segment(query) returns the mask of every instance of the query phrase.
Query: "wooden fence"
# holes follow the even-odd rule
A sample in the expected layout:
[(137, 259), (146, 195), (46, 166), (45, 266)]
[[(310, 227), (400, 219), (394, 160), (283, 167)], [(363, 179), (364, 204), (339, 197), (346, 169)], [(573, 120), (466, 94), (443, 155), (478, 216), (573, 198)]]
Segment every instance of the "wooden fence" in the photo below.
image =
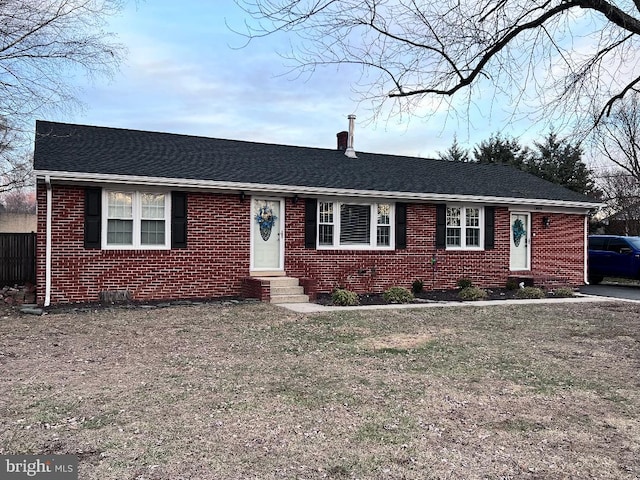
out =
[(0, 233), (0, 288), (5, 285), (11, 285), (18, 284), (23, 285), (28, 282), (35, 283), (36, 233)]

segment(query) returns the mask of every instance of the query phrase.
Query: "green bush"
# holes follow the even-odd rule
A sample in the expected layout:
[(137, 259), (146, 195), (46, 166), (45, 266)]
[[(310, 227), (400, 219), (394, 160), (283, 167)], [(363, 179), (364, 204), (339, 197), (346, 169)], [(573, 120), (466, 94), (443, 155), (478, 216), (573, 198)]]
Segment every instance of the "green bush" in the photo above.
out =
[(424, 285), (423, 281), (419, 279), (416, 279), (412, 284), (412, 291), (414, 295), (417, 294), (421, 293), (423, 291)]
[(519, 287), (518, 283), (516, 279), (511, 278), (509, 279), (508, 279), (505, 286), (507, 290), (515, 290), (519, 288)]
[(553, 293), (555, 297), (562, 298), (566, 298), (575, 296), (575, 293), (573, 289), (569, 287), (563, 287), (556, 289)]
[(472, 280), (468, 278), (462, 278), (457, 281), (457, 286), (461, 289), (465, 289), (473, 286)]
[(337, 288), (332, 293), (332, 301), (333, 305), (340, 306), (355, 306), (359, 304), (359, 300), (358, 296), (355, 292), (341, 288)]
[(541, 288), (535, 287), (525, 287), (518, 290), (515, 295), (517, 298), (524, 299), (540, 299), (546, 297), (545, 292)]
[(383, 299), (388, 303), (408, 303), (414, 300), (414, 296), (408, 289), (401, 287), (392, 287), (385, 291), (383, 295)]
[(469, 286), (468, 287), (462, 288), (458, 294), (458, 296), (461, 300), (468, 301), (476, 301), (485, 299), (487, 296), (487, 292), (479, 287)]

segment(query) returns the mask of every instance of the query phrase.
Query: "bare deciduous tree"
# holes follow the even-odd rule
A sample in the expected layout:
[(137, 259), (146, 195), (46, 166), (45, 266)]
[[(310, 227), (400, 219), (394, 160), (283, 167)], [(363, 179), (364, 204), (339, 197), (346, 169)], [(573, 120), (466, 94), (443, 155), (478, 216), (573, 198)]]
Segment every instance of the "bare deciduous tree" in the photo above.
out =
[(0, 195), (0, 203), (4, 208), (5, 212), (14, 213), (24, 213), (29, 214), (36, 213), (36, 203), (35, 192), (33, 189), (27, 190), (24, 189), (20, 190), (14, 190)]
[(595, 130), (593, 137), (594, 151), (604, 163), (617, 165), (615, 170), (605, 166), (603, 173), (599, 175), (598, 183), (603, 195), (603, 199), (606, 203), (605, 215), (610, 217), (610, 223), (619, 227), (617, 231), (611, 233), (634, 235), (640, 234), (640, 99), (635, 92), (615, 105), (611, 115), (601, 121)]
[(602, 158), (615, 164), (627, 174), (634, 178), (636, 182), (640, 183), (640, 98), (634, 93), (617, 104), (609, 117), (603, 119), (597, 127), (593, 136), (594, 143), (596, 150)]
[(607, 220), (609, 233), (629, 235), (640, 235), (640, 182), (625, 170), (619, 169), (608, 169), (601, 173), (598, 179), (598, 185), (599, 189), (602, 193), (602, 200), (607, 204), (602, 213)]
[(0, 188), (18, 185), (24, 163), (20, 158), (21, 140), (25, 140), (24, 134), (33, 128), (32, 122), (35, 115), (44, 113), (73, 105), (76, 99), (73, 79), (79, 75), (96, 76), (113, 74), (117, 69), (122, 57), (123, 47), (115, 42), (113, 36), (104, 30), (106, 19), (121, 10), (122, 0), (0, 0), (0, 122), (2, 129), (0, 160), (5, 162), (0, 167)]
[(28, 155), (18, 147), (21, 142), (20, 138), (21, 132), (11, 129), (5, 124), (0, 116), (0, 193), (7, 192), (28, 185), (30, 180), (31, 166), (30, 156)]
[(390, 97), (401, 101), (395, 105), (402, 110), (413, 107), (428, 98), (447, 98), (465, 91), (469, 98), (490, 88), (493, 95), (505, 93), (514, 103), (540, 102), (545, 120), (557, 121), (569, 116), (575, 121), (592, 120), (591, 112), (597, 111), (596, 121), (607, 115), (615, 103), (640, 84), (640, 0), (452, 0), (433, 1), (415, 0), (235, 0), (254, 20), (245, 32), (249, 40), (278, 32), (294, 32), (298, 37), (289, 56), (302, 71), (312, 71), (321, 65), (355, 65), (363, 71), (360, 92), (382, 102)]

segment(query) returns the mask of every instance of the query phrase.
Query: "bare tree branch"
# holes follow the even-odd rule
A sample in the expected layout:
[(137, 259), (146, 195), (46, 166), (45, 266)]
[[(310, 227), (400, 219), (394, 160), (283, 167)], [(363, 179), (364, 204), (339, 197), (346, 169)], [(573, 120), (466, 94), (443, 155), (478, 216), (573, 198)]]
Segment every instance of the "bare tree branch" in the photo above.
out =
[(0, 140), (0, 191), (16, 188), (28, 181), (30, 168), (25, 168), (25, 152), (32, 146), (26, 143), (30, 137), (24, 133), (33, 130), (34, 115), (71, 107), (77, 102), (72, 79), (83, 74), (90, 78), (97, 76), (110, 76), (116, 72), (125, 49), (114, 41), (113, 35), (104, 31), (107, 18), (121, 10), (124, 0), (0, 0), (0, 127), (5, 134)]
[(602, 119), (598, 125), (593, 138), (596, 149), (604, 158), (618, 166), (625, 174), (635, 179), (640, 184), (640, 99), (637, 93), (624, 99), (619, 103), (615, 105), (615, 109), (610, 116)]
[[(443, 0), (436, 2), (411, 0), (235, 0), (258, 23), (249, 23), (245, 35), (251, 39), (275, 33), (292, 33), (297, 35), (296, 49), (288, 58), (302, 71), (310, 72), (322, 65), (360, 65), (369, 82), (358, 89), (364, 97), (375, 97), (381, 105), (387, 99), (419, 105), (422, 99), (454, 96), (462, 90), (485, 89), (490, 83), (497, 92), (512, 92), (511, 102), (518, 104), (523, 100), (541, 100), (545, 109), (574, 117), (599, 121), (611, 112), (612, 106), (630, 93), (640, 77), (640, 0), (532, 0)], [(600, 117), (593, 117), (590, 112), (602, 111)]]

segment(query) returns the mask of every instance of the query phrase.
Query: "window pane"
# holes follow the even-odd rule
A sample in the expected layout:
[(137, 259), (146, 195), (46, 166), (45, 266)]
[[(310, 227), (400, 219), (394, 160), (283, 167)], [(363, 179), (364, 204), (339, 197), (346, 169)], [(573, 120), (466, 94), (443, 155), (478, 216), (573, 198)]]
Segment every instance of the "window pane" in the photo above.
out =
[(466, 208), (466, 227), (480, 227), (480, 210), (477, 208)]
[(347, 245), (370, 245), (371, 209), (370, 205), (360, 205), (344, 204), (340, 206), (340, 244)]
[(456, 247), (461, 245), (461, 228), (446, 228), (446, 245)]
[(377, 226), (377, 246), (390, 246), (390, 226), (383, 226)]
[(165, 220), (143, 220), (141, 223), (141, 245), (164, 245), (165, 241)]
[(620, 253), (622, 248), (630, 248), (629, 244), (625, 241), (623, 239), (611, 238), (609, 242), (607, 250), (610, 251), (617, 252), (615, 253)]
[(480, 229), (472, 228), (467, 228), (466, 233), (466, 247), (480, 247)]
[(318, 241), (320, 245), (334, 245), (333, 204), (333, 202), (319, 202), (319, 229), (318, 233), (319, 237)]
[(461, 209), (457, 207), (448, 207), (447, 210), (446, 223), (448, 227), (459, 227), (461, 224)]
[(333, 203), (329, 202), (320, 202), (319, 207), (319, 223), (333, 223)]
[(108, 218), (116, 218), (125, 219), (132, 218), (132, 201), (133, 195), (132, 193), (114, 192), (108, 192)]
[(377, 221), (378, 225), (390, 225), (390, 214), (391, 206), (388, 204), (379, 204), (377, 207)]
[(165, 196), (162, 194), (156, 194), (145, 193), (141, 194), (142, 216), (143, 219), (164, 219), (165, 203)]
[(113, 220), (109, 219), (107, 226), (107, 244), (114, 245), (132, 245), (133, 237), (133, 221), (129, 220)]
[(319, 245), (333, 245), (333, 233), (334, 225), (319, 225)]

